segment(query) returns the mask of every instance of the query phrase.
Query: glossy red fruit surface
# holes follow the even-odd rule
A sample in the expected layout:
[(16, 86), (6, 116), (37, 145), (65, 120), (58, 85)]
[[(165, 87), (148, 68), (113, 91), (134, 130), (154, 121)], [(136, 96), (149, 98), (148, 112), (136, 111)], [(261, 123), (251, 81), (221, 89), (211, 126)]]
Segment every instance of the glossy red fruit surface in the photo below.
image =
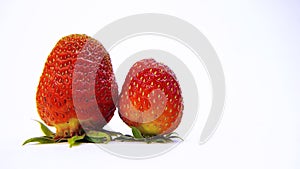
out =
[(39, 82), (36, 95), (37, 110), (41, 118), (47, 125), (56, 127), (57, 133), (57, 137), (69, 137), (80, 133), (83, 124), (86, 129), (101, 129), (105, 124), (109, 122), (113, 115), (116, 108), (115, 103), (117, 99), (118, 93), (117, 85), (115, 79), (109, 54), (107, 52), (99, 41), (83, 34), (72, 34), (59, 40), (49, 55), (45, 64), (44, 69)]
[(145, 135), (159, 135), (169, 133), (175, 130), (178, 126), (180, 124), (183, 113), (183, 100), (180, 86), (174, 73), (170, 68), (163, 64), (157, 62), (153, 59), (145, 59), (135, 63), (131, 68), (128, 73), (122, 88), (119, 98), (119, 103), (118, 105), (120, 118), (129, 126), (133, 126), (137, 128)]

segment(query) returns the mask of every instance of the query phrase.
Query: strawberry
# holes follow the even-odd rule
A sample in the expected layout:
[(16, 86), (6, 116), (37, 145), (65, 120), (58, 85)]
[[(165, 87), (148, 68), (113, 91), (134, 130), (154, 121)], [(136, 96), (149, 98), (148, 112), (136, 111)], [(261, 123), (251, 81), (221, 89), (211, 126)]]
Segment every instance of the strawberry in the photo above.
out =
[(86, 130), (92, 130), (101, 129), (113, 117), (116, 107), (114, 103), (118, 96), (118, 91), (117, 86), (113, 72), (110, 56), (99, 41), (83, 34), (72, 34), (59, 40), (48, 57), (37, 88), (36, 98), (37, 110), (42, 120), (48, 125), (56, 127), (56, 138), (65, 138), (81, 134), (83, 128)]
[(157, 62), (153, 59), (145, 59), (135, 63), (129, 71), (123, 85), (118, 104), (119, 115), (124, 122), (129, 126), (137, 128), (144, 136), (159, 135), (168, 134), (176, 129), (181, 121), (184, 106), (183, 105), (183, 100), (180, 86), (174, 73), (170, 68), (163, 64)]

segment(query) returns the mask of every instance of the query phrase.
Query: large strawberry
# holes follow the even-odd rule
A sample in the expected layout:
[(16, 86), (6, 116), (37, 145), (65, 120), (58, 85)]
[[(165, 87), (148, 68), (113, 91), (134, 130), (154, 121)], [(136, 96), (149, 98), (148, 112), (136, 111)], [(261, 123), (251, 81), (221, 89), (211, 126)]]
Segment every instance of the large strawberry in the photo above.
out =
[(56, 127), (56, 138), (69, 137), (80, 134), (83, 128), (87, 130), (92, 129), (101, 129), (112, 117), (116, 108), (114, 103), (118, 96), (118, 91), (109, 55), (100, 42), (86, 35), (76, 34), (72, 34), (59, 40), (49, 55), (45, 64), (43, 72), (41, 76), (36, 95), (37, 110), (41, 118), (47, 125)]
[(131, 67), (123, 85), (118, 104), (119, 114), (122, 120), (128, 125), (136, 128), (144, 135), (161, 135), (169, 133), (175, 130), (178, 126), (181, 120), (184, 106), (183, 105), (183, 100), (180, 86), (175, 75), (171, 69), (165, 65), (157, 62), (153, 59), (145, 59), (135, 63), (132, 67)]

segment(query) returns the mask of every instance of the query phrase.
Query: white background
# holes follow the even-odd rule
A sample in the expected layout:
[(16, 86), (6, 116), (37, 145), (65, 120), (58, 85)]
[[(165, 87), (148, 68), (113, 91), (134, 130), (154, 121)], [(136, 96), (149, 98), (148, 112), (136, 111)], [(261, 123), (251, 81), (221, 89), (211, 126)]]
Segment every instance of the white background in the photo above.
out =
[[(195, 168), (235, 168), (240, 169), (279, 168), (292, 169), (300, 167), (299, 157), (300, 153), (300, 124), (299, 93), (300, 80), (299, 75), (300, 55), (300, 24), (299, 1), (243, 1), (239, 0), (217, 1), (196, 1), (154, 0), (146, 2), (138, 0), (116, 1), (111, 0), (94, 2), (86, 1), (78, 2), (72, 1), (66, 2), (54, 1), (45, 2), (39, 1), (1, 1), (0, 8), (0, 47), (1, 51), (0, 72), (1, 137), (0, 154), (0, 168), (61, 168), (65, 167), (80, 168), (120, 167), (141, 168), (169, 167), (180, 168), (191, 166)], [(197, 125), (183, 143), (168, 153), (158, 157), (146, 160), (132, 160), (116, 157), (99, 149), (94, 145), (84, 145), (70, 149), (65, 144), (53, 146), (21, 146), (22, 142), (27, 138), (40, 135), (39, 127), (30, 119), (39, 119), (35, 106), (35, 97), (36, 87), (47, 56), (58, 39), (72, 33), (84, 33), (92, 36), (104, 26), (120, 18), (134, 14), (151, 12), (173, 15), (189, 22), (198, 28), (209, 40), (216, 50), (223, 65), (227, 87), (227, 99), (223, 118), (214, 136), (204, 145), (197, 145), (201, 131)]]

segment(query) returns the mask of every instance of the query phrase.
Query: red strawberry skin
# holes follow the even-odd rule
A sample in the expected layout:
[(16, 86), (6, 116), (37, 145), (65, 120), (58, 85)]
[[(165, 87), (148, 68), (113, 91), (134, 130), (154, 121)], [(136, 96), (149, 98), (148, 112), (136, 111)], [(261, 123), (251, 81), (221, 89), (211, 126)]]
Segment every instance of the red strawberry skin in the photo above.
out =
[(56, 127), (56, 137), (69, 137), (76, 134), (80, 134), (83, 124), (85, 129), (101, 129), (105, 124), (109, 122), (113, 115), (116, 108), (115, 103), (118, 96), (118, 91), (109, 54), (106, 51), (100, 42), (84, 34), (72, 34), (59, 40), (49, 55), (45, 64), (44, 69), (39, 82), (36, 95), (37, 110), (41, 118), (47, 125)]
[(119, 97), (119, 103), (118, 105), (119, 115), (124, 122), (129, 126), (133, 126), (137, 128), (145, 135), (158, 135), (170, 133), (176, 129), (181, 121), (184, 106), (183, 105), (183, 100), (180, 86), (175, 75), (171, 69), (165, 65), (157, 62), (153, 59), (145, 59), (135, 63), (130, 69), (123, 85), (121, 93)]

